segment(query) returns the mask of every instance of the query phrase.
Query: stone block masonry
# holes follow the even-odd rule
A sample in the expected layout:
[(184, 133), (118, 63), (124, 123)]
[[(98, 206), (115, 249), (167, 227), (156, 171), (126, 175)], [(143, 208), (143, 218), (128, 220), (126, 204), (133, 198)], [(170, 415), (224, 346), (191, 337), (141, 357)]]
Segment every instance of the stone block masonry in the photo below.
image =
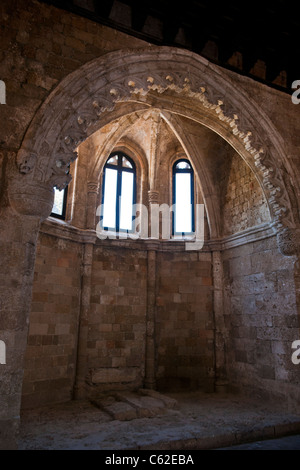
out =
[(237, 247), (224, 253), (224, 267), (225, 289), (225, 320), (228, 331), (228, 351), (227, 366), (230, 383), (239, 390), (243, 390), (247, 393), (259, 393), (268, 398), (276, 396), (284, 399), (290, 383), (290, 394), (295, 383), (299, 382), (295, 368), (291, 360), (292, 348), (292, 342), (299, 337), (299, 319), (297, 313), (297, 297), (291, 293), (295, 290), (298, 274), (293, 258), (283, 257), (278, 251), (274, 237), (269, 239), (250, 244), (245, 247)]
[[(94, 246), (92, 262), (90, 300), (88, 311), (85, 365), (86, 394), (92, 396), (112, 390), (132, 390), (143, 387), (145, 378), (147, 321), (147, 280), (148, 276), (147, 251), (135, 246), (133, 241), (132, 247), (104, 247), (99, 243)], [(49, 403), (66, 401), (72, 397), (76, 368), (76, 354), (78, 330), (81, 282), (82, 244), (41, 233), (38, 244), (28, 342), (26, 353), (22, 407), (26, 408)], [(178, 253), (158, 253), (155, 271), (154, 301), (155, 315), (154, 334), (155, 350), (154, 365), (158, 389), (175, 388), (202, 388), (210, 391), (213, 387), (209, 372), (213, 367), (212, 267), (209, 253), (187, 253), (183, 251)]]
[(147, 252), (122, 248), (108, 249), (97, 245), (94, 250), (91, 285), (91, 302), (90, 307), (87, 358), (87, 366), (91, 384), (97, 385), (97, 391), (127, 388), (141, 387), (143, 383), (145, 364), (146, 305), (147, 293)]
[(157, 383), (159, 388), (163, 390), (170, 390), (179, 388), (212, 390), (213, 386), (209, 372), (214, 366), (214, 351), (213, 344), (214, 338), (213, 323), (212, 261), (209, 253), (186, 253), (178, 254), (160, 253), (158, 265), (158, 289), (156, 323), (157, 364)]
[(228, 180), (225, 184), (226, 190), (224, 197), (223, 219), (224, 225), (224, 234), (228, 235), (245, 230), (250, 227), (269, 221), (269, 212), (267, 204), (258, 182), (250, 168), (247, 165), (236, 153), (232, 159), (230, 172)]
[[(19, 422), (22, 383), (24, 408), (71, 400), (76, 394), (85, 396), (114, 388), (120, 391), (140, 388), (211, 388), (214, 380), (221, 388), (225, 367), (231, 385), (245, 391), (287, 397), (296, 407), (299, 403), (299, 367), (291, 362), (291, 344), (299, 335), (299, 268), (296, 262), (299, 251), (299, 150), (300, 140), (298, 109), (285, 94), (211, 63), (202, 57), (182, 49), (155, 46), (36, 0), (3, 0), (1, 4), (0, 79), (6, 84), (6, 104), (1, 104), (0, 169), (0, 258), (0, 339), (6, 344), (6, 364), (0, 364), (0, 448), (15, 448)], [(206, 252), (186, 253), (177, 241), (129, 240), (97, 240), (94, 231), (97, 200), (101, 198), (101, 180), (103, 166), (111, 151), (127, 150), (137, 166), (137, 198), (143, 203), (169, 203), (172, 199), (172, 166), (177, 158), (190, 158), (195, 174), (195, 201), (206, 205)], [(67, 219), (58, 223), (48, 218), (53, 204), (53, 186), (62, 187), (70, 181), (65, 171), (71, 161), (72, 182), (68, 194)], [(283, 227), (276, 246), (274, 233)], [(74, 152), (78, 148), (78, 159), (73, 162)]]
[(41, 233), (38, 242), (32, 298), (32, 306), (27, 348), (25, 358), (25, 367), (22, 406), (26, 408), (49, 403), (67, 401), (72, 397), (75, 376), (77, 335), (80, 299), (81, 279), (81, 245)]
[(32, 117), (38, 108), (48, 95), (63, 78), (85, 63), (110, 51), (125, 47), (133, 48), (142, 46), (145, 42), (121, 33), (116, 34), (113, 30), (101, 25), (40, 2), (28, 2), (14, 0), (1, 2), (0, 78), (6, 83), (7, 101), (6, 106), (1, 106), (1, 142), (3, 147), (9, 149), (15, 149), (19, 148), (26, 129)]

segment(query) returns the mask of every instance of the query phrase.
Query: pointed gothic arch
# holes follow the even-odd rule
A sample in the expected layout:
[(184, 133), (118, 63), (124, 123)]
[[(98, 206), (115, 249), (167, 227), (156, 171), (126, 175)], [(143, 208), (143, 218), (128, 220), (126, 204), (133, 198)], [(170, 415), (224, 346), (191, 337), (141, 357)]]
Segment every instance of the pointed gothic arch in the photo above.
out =
[[(284, 181), (284, 174), (292, 175), (281, 140), (268, 117), (244, 90), (237, 90), (220, 69), (201, 57), (188, 51), (167, 47), (152, 47), (147, 49), (118, 51), (107, 54), (86, 64), (65, 78), (49, 96), (37, 113), (30, 125), (17, 156), (19, 172), (16, 185), (12, 184), (10, 190), (10, 202), (17, 208), (20, 198), (15, 189), (37, 184), (44, 187), (47, 194), (54, 187), (63, 188), (70, 182), (70, 176), (65, 172), (69, 164), (77, 158), (77, 146), (109, 121), (111, 112), (115, 111), (116, 103), (139, 102), (138, 108), (152, 106), (151, 95), (156, 94), (156, 103), (167, 94), (172, 94), (175, 109), (177, 99), (184, 103), (186, 115), (194, 119), (195, 102), (198, 113), (202, 114), (202, 123), (212, 129), (233, 146), (252, 169), (260, 183), (269, 205), (274, 228), (279, 234), (279, 241), (286, 240), (289, 252), (293, 251), (295, 242), (289, 231), (299, 225), (298, 212), (292, 205), (288, 186)], [(285, 252), (284, 242), (281, 250)]]

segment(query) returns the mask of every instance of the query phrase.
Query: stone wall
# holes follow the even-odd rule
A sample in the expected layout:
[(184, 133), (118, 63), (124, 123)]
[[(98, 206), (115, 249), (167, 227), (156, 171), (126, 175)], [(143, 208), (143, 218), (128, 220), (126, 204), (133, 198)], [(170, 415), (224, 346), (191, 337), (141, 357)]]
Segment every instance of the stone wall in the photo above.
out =
[(68, 401), (72, 396), (76, 370), (77, 342), (81, 287), (81, 245), (41, 233), (38, 242), (35, 268), (29, 331), (25, 359), (25, 369), (23, 385), (23, 408), (42, 405), (46, 403)]
[[(72, 396), (78, 362), (77, 339), (87, 339), (80, 351), (80, 372), (85, 365), (90, 386), (102, 391), (106, 386), (123, 387), (124, 377), (129, 378), (126, 387), (141, 386), (144, 374), (145, 344), (152, 333), (146, 317), (150, 310), (156, 319), (156, 360), (158, 387), (166, 388), (167, 384), (210, 387), (213, 367), (214, 328), (218, 325), (218, 346), (223, 347), (223, 331), (226, 336), (222, 353), (225, 357), (230, 385), (243, 391), (288, 398), (290, 405), (299, 403), (299, 366), (291, 363), (291, 342), (299, 337), (299, 268), (294, 266), (295, 256), (285, 257), (280, 254), (274, 236), (254, 242), (249, 232), (245, 235), (247, 244), (224, 250), (224, 330), (220, 284), (213, 306), (211, 273), (208, 253), (160, 252), (159, 248), (151, 259), (151, 283), (147, 276), (145, 247), (117, 247), (96, 246), (90, 274), (82, 259), (88, 260), (92, 243), (81, 241), (93, 224), (85, 224), (85, 211), (81, 213), (83, 223), (74, 228), (62, 223), (61, 232), (74, 229), (74, 239), (39, 230), (41, 221), (51, 213), (52, 185), (66, 180), (65, 175), (51, 179), (61, 163), (55, 152), (56, 136), (63, 143), (73, 121), (84, 128), (84, 120), (75, 118), (85, 114), (89, 100), (97, 98), (99, 63), (105, 81), (114, 76), (112, 65), (104, 55), (113, 51), (122, 71), (124, 102), (117, 106), (114, 89), (100, 90), (107, 107), (100, 117), (106, 123), (126, 113), (133, 115), (143, 105), (169, 109), (167, 116), (194, 162), (200, 185), (206, 193), (207, 214), (215, 223), (214, 239), (209, 240), (209, 249), (219, 251), (226, 245), (219, 227), (224, 200), (219, 201), (219, 181), (213, 170), (219, 166), (218, 151), (199, 152), (199, 123), (231, 144), (256, 171), (272, 209), (272, 217), (278, 227), (297, 227), (284, 235), (283, 251), (289, 255), (299, 251), (299, 154), (300, 138), (298, 108), (292, 104), (290, 96), (216, 66), (188, 51), (156, 48), (144, 42), (64, 11), (34, 0), (3, 0), (1, 4), (0, 79), (6, 83), (6, 104), (1, 106), (0, 170), (1, 226), (0, 338), (7, 345), (7, 364), (0, 366), (0, 449), (15, 448), (19, 422), (21, 389), (23, 378), (23, 360), (27, 339), (26, 362), (23, 389), (23, 407), (68, 400)], [(232, 165), (237, 171), (230, 181), (226, 205), (227, 235), (257, 224), (264, 213), (264, 199), (251, 198), (251, 181), (236, 189), (233, 182), (249, 176), (244, 167)], [(142, 75), (142, 99), (136, 109), (126, 100), (132, 91), (129, 84), (135, 72)], [(162, 84), (162, 93), (156, 93), (156, 78), (152, 86), (142, 70), (150, 65), (153, 74)], [(74, 90), (61, 80), (68, 76), (82, 86), (78, 100), (71, 94)], [(88, 62), (95, 75), (93, 85), (87, 89), (85, 71), (81, 67)], [(191, 74), (193, 90), (183, 83), (186, 69)], [(207, 103), (203, 105), (199, 91), (203, 85), (206, 89)], [(29, 154), (36, 142), (42, 143), (36, 156)], [(219, 325), (211, 324), (217, 303)], [(255, 211), (251, 214), (243, 204), (251, 200)], [(144, 191), (157, 189), (154, 177)], [(150, 154), (157, 155), (156, 144), (150, 146)], [(16, 157), (21, 146), (24, 158), (17, 161)], [(73, 152), (62, 154), (68, 164)], [(224, 101), (224, 116), (216, 102)], [(36, 242), (39, 233), (37, 260), (35, 265)], [(145, 49), (134, 54), (125, 49)], [(37, 109), (41, 118), (35, 128)], [(186, 120), (194, 121), (191, 132)], [(85, 138), (88, 132), (82, 131), (79, 137)], [(87, 319), (79, 314), (88, 311)], [(56, 112), (63, 113), (56, 120)], [(27, 141), (22, 141), (27, 130)]]
[(7, 104), (1, 107), (2, 118), (1, 123), (1, 148), (6, 149), (18, 149), (25, 132), (34, 114), (48, 95), (63, 78), (85, 63), (110, 51), (128, 47), (142, 47), (144, 42), (101, 25), (40, 2), (19, 0), (1, 2), (1, 11), (0, 77), (6, 83)]
[(156, 320), (157, 372), (157, 384), (159, 389), (171, 391), (183, 388), (190, 390), (200, 388), (209, 391), (213, 391), (213, 383), (210, 378), (214, 367), (213, 287), (211, 253), (184, 253), (160, 253), (158, 264), (158, 289)]
[(270, 220), (268, 206), (260, 186), (254, 174), (239, 155), (234, 153), (232, 157), (230, 171), (228, 175), (228, 181), (224, 182), (225, 189), (224, 193), (223, 222), (224, 227), (223, 229), (224, 235), (230, 235), (247, 229), (253, 226), (261, 224)]
[(91, 292), (91, 300), (89, 318), (89, 329), (87, 343), (87, 352), (88, 356), (87, 363), (90, 384), (99, 391), (124, 388), (134, 388), (141, 387), (143, 383), (145, 364), (145, 342), (147, 287), (147, 252), (138, 250), (123, 248), (108, 248), (104, 246), (95, 246), (92, 269)]
[[(102, 392), (143, 387), (145, 379), (148, 291), (147, 242), (112, 243), (107, 244), (97, 242), (94, 246), (92, 264), (90, 300), (88, 312), (88, 331), (86, 339), (86, 365), (85, 370), (86, 396), (94, 396)], [(80, 309), (82, 290), (82, 244), (41, 232), (38, 243), (28, 341), (25, 360), (22, 407), (26, 408), (67, 401), (72, 398), (76, 380)], [(158, 251), (155, 272), (155, 371), (157, 387), (162, 390), (195, 389), (213, 390), (214, 361), (213, 287), (211, 253), (188, 253), (177, 246), (177, 252)]]
[(298, 339), (299, 329), (298, 300), (296, 294), (296, 288), (298, 281), (298, 274), (294, 267), (295, 257), (283, 257), (278, 250), (275, 237), (271, 237), (266, 239), (224, 251), (224, 263), (225, 321), (227, 329), (227, 370), (229, 382), (234, 389), (266, 398), (281, 398), (285, 404), (296, 407), (299, 402), (299, 396), (294, 404), (290, 403), (291, 397), (297, 397), (296, 389), (299, 384), (299, 374), (297, 368), (292, 362), (292, 342)]

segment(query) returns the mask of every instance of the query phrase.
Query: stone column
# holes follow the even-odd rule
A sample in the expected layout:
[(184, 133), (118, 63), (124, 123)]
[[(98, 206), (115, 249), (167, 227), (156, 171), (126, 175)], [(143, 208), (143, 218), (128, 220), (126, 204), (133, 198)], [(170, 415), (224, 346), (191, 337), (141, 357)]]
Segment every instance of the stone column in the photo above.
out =
[(156, 252), (153, 248), (148, 251), (148, 263), (147, 294), (147, 301), (146, 324), (146, 340), (145, 363), (145, 377), (144, 386), (148, 389), (156, 389), (156, 372), (155, 367), (156, 363), (155, 358), (155, 331), (156, 297)]
[[(158, 211), (156, 210), (158, 207), (159, 193), (157, 190), (153, 189), (148, 191), (148, 233), (150, 237), (157, 232), (155, 236), (159, 237), (159, 220), (156, 221), (155, 219), (156, 215), (158, 219)], [(157, 222), (158, 223), (157, 230), (155, 230), (155, 222)]]
[(223, 271), (222, 256), (220, 251), (213, 251), (213, 271), (214, 293), (214, 311), (215, 333), (215, 392), (226, 392), (228, 383), (227, 378), (226, 369), (225, 346), (225, 328), (223, 302)]
[(84, 248), (82, 270), (82, 278), (80, 314), (78, 330), (77, 353), (77, 363), (73, 399), (79, 399), (85, 397), (86, 393), (85, 388), (86, 384), (87, 362), (87, 349), (88, 327), (88, 317), (90, 306), (91, 284), (92, 263), (93, 249), (93, 243), (85, 243)]
[[(73, 398), (76, 399), (84, 398), (86, 394), (87, 353), (88, 325), (88, 317), (90, 306), (91, 284), (92, 264), (92, 260), (94, 243), (86, 243), (84, 247), (82, 267), (81, 298), (80, 311), (78, 325), (77, 354), (77, 361), (75, 381), (73, 394)], [(97, 197), (99, 189), (99, 183), (96, 181), (88, 181), (87, 186), (87, 202), (86, 229), (95, 230), (96, 222), (96, 211)]]
[(99, 183), (94, 181), (89, 181), (87, 184), (87, 209), (86, 224), (86, 228), (89, 229), (95, 230), (96, 222), (96, 210), (97, 198), (99, 190)]
[(37, 238), (41, 221), (51, 214), (53, 203), (53, 187), (37, 182), (25, 183), (22, 175), (20, 174), (11, 181), (12, 175), (6, 180), (1, 202), (0, 217), (0, 257), (1, 261), (0, 282), (0, 340), (4, 342), (6, 347), (6, 364), (0, 364), (0, 449), (13, 449), (17, 448), (24, 364), (24, 357), (26, 349), (31, 301)]

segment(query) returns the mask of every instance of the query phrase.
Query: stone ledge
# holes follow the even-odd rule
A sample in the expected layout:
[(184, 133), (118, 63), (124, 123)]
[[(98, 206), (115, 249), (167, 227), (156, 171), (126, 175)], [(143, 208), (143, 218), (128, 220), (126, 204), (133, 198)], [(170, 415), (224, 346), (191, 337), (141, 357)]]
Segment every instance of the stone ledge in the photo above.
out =
[[(193, 243), (193, 240), (186, 239), (182, 240), (173, 239), (169, 240), (143, 239), (139, 238), (137, 240), (129, 239), (108, 239), (102, 240), (98, 239), (97, 235), (95, 230), (78, 228), (64, 221), (50, 217), (42, 223), (40, 230), (42, 233), (60, 238), (67, 239), (79, 243), (91, 243), (95, 245), (106, 247), (117, 247), (141, 250), (170, 251), (175, 252), (182, 252), (186, 251), (185, 246), (186, 242)], [(266, 223), (261, 225), (253, 227), (238, 233), (215, 240), (207, 240), (201, 250), (195, 250), (200, 252), (222, 251), (239, 246), (276, 236), (276, 231), (273, 223)]]

